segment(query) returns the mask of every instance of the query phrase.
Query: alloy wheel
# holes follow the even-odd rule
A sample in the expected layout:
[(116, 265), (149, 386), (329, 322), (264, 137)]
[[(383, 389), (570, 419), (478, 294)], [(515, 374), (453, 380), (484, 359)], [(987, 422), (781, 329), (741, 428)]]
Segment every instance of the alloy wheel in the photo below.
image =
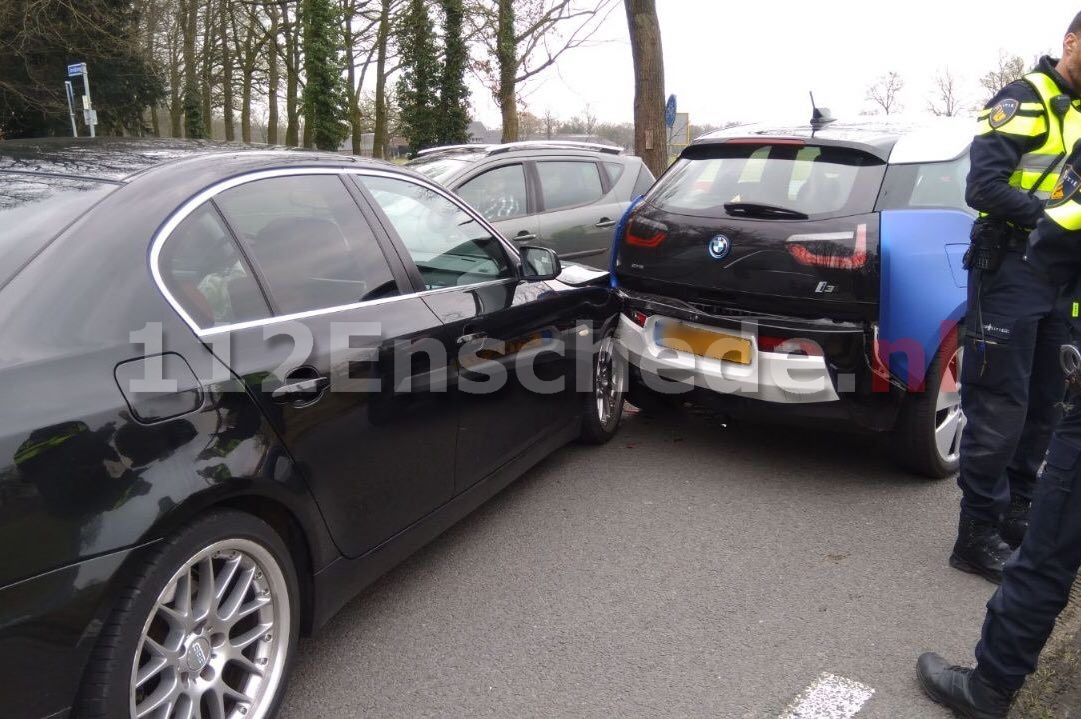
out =
[(961, 436), (966, 420), (961, 410), (960, 387), (960, 369), (964, 348), (958, 347), (943, 368), (935, 407), (935, 443), (940, 459), (945, 463), (952, 463), (957, 461), (959, 457)]
[(620, 418), (615, 415), (619, 408), (619, 402), (623, 389), (625, 378), (625, 364), (618, 355), (613, 334), (608, 334), (601, 340), (596, 363), (594, 385), (597, 416), (600, 424), (607, 429)]
[(130, 714), (133, 719), (262, 719), (267, 716), (284, 674), (292, 619), (286, 580), (280, 566), (268, 550), (253, 541), (236, 538), (216, 542), (190, 557), (166, 584), (145, 622), (132, 669), (130, 688)]

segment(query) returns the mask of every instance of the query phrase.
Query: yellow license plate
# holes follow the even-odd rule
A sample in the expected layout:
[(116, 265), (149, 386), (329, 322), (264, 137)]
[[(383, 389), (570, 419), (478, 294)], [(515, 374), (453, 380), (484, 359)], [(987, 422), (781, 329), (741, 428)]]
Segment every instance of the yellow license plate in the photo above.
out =
[(750, 340), (735, 335), (692, 327), (682, 324), (663, 324), (661, 329), (660, 345), (680, 351), (689, 352), (699, 356), (747, 365), (752, 361), (752, 344)]

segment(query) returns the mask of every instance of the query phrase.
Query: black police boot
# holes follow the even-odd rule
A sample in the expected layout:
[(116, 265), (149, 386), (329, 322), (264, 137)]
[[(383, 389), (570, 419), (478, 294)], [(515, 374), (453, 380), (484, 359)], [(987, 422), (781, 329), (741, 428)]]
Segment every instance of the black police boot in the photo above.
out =
[(1008, 509), (999, 525), (999, 531), (1002, 538), (1012, 549), (1016, 549), (1022, 543), (1028, 524), (1030, 502), (1017, 498), (1012, 498)]
[(959, 523), (958, 537), (949, 560), (950, 566), (963, 571), (977, 574), (996, 584), (1001, 583), (1002, 571), (1004, 565), (1011, 553), (1010, 547), (1004, 542), (996, 525), (962, 516)]
[(995, 688), (982, 677), (978, 670), (956, 666), (949, 666), (942, 657), (934, 653), (924, 653), (917, 660), (917, 676), (923, 690), (932, 700), (949, 708), (967, 719), (1003, 719), (1007, 716), (1014, 693)]

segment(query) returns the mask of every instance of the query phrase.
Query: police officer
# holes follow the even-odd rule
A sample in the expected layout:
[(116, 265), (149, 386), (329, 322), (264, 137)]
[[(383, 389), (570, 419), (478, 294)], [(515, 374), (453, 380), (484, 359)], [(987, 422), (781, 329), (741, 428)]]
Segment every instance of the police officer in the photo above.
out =
[(961, 401), (967, 424), (961, 440), (958, 484), (962, 491), (958, 536), (949, 560), (952, 566), (999, 583), (1003, 564), (1024, 536), (1037, 469), (1046, 449), (1065, 387), (1058, 361), (1058, 349), (1067, 338), (1064, 323), (1051, 312), (1056, 291), (1038, 279), (1021, 259), (1028, 233), (1035, 226), (1067, 151), (1081, 135), (1081, 112), (1076, 105), (1081, 86), (1081, 12), (1073, 20), (1064, 39), (1061, 61), (1043, 57), (1034, 71), (1000, 91), (980, 115), (979, 127), (970, 149), (971, 166), (966, 193), (967, 203), (982, 214), (973, 227), (972, 244), (965, 263), (969, 269), (965, 351), (961, 380)]
[(917, 676), (928, 696), (967, 717), (990, 718), (1006, 717), (1012, 698), (1035, 667), (1038, 657), (1055, 624), (1056, 617), (1065, 606), (1081, 562), (1081, 406), (1081, 353), (1066, 352), (1081, 345), (1081, 143), (1073, 150), (1030, 240), (1027, 258), (1034, 274), (1050, 286), (1067, 288), (1058, 299), (1069, 317), (1070, 334), (1077, 345), (1062, 347), (1063, 364), (1071, 366), (1067, 410), (1051, 439), (1036, 488), (1028, 530), (1018, 551), (1005, 565), (1001, 585), (988, 603), (981, 639), (976, 650), (976, 669), (949, 666), (940, 655), (929, 653), (918, 657)]

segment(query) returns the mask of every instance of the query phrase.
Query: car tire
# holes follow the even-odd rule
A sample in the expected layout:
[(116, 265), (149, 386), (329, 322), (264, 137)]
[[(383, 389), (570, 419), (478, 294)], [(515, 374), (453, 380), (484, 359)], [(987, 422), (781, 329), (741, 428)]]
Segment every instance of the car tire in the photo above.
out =
[(920, 391), (909, 392), (905, 398), (893, 435), (893, 447), (895, 459), (903, 468), (929, 479), (943, 479), (956, 473), (959, 465), (960, 438), (965, 422), (960, 403), (960, 369), (963, 352), (960, 332), (956, 330), (946, 338), (938, 349), (928, 369), (924, 386)]
[(283, 696), (299, 633), (298, 582), (288, 549), (273, 528), (252, 515), (231, 511), (212, 511), (158, 544), (125, 583), (93, 651), (82, 685), (78, 716), (84, 719), (133, 717), (159, 702), (173, 702), (171, 711), (159, 711), (152, 716), (193, 716), (232, 716), (242, 713), (246, 719), (267, 719), (274, 716)]
[(608, 442), (617, 432), (624, 406), (628, 367), (626, 358), (618, 349), (615, 338), (614, 326), (609, 325), (601, 334), (593, 360), (591, 391), (585, 396), (580, 441), (589, 444), (602, 444)]

